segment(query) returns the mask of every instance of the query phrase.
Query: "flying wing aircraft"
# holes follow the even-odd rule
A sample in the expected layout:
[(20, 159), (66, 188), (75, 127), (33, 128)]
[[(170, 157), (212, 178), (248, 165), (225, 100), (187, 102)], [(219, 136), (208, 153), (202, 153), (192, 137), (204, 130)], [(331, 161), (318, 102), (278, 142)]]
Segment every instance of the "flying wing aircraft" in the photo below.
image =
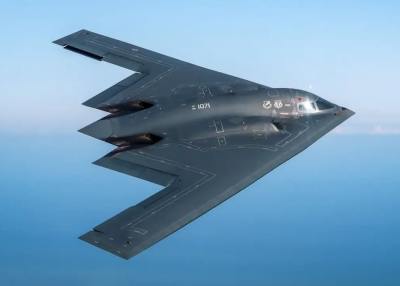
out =
[(107, 62), (135, 71), (132, 75), (85, 102), (84, 105), (106, 111), (110, 114), (79, 131), (83, 133), (115, 145), (115, 149), (94, 163), (101, 166), (162, 185), (164, 189), (102, 223), (79, 238), (127, 260), (176, 231), (245, 188), (278, 166), (305, 149), (325, 134), (354, 114), (351, 110), (336, 105), (306, 91), (286, 88), (273, 88), (208, 69), (85, 30), (82, 30), (55, 41), (66, 49), (98, 60)]

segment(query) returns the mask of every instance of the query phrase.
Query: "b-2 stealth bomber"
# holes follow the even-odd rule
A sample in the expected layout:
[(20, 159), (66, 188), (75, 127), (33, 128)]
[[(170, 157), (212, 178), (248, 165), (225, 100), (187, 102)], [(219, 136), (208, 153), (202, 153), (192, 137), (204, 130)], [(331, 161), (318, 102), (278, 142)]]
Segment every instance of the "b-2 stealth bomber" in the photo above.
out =
[(132, 75), (85, 102), (84, 105), (105, 111), (110, 114), (79, 131), (114, 145), (116, 149), (93, 163), (101, 166), (162, 185), (164, 189), (102, 223), (79, 238), (123, 258), (129, 259), (192, 221), (245, 188), (278, 166), (305, 149), (321, 137), (354, 114), (351, 110), (341, 107), (311, 93), (301, 90), (285, 88), (273, 88), (208, 69), (85, 30), (82, 30), (55, 41), (66, 49), (98, 60), (107, 62), (135, 71)]

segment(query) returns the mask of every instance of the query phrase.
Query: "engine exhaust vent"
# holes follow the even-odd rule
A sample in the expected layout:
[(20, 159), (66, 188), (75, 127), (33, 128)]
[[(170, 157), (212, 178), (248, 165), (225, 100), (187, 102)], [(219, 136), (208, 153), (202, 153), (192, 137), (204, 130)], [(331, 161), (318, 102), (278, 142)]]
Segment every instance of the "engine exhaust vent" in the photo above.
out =
[(149, 108), (153, 106), (154, 106), (154, 104), (146, 101), (139, 100), (135, 100), (135, 101), (126, 102), (121, 104), (109, 106), (102, 106), (98, 108), (102, 110), (111, 113), (111, 114), (104, 118), (106, 118), (120, 116), (124, 114), (135, 112)]
[(272, 124), (275, 130), (277, 131), (281, 131), (284, 129), (284, 125), (283, 127), (282, 123), (275, 121), (273, 121)]
[(142, 148), (147, 146), (152, 145), (158, 142), (163, 138), (159, 136), (150, 133), (146, 133), (144, 134), (140, 134), (131, 136), (123, 137), (110, 137), (104, 140), (107, 142), (116, 145), (117, 147), (116, 149), (112, 151), (109, 155), (113, 155), (113, 154), (132, 149)]

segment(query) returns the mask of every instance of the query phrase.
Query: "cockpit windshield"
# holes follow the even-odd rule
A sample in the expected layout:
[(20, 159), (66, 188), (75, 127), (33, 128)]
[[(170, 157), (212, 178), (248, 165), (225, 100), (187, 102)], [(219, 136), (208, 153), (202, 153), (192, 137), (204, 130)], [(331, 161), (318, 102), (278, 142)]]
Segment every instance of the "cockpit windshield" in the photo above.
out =
[(308, 114), (315, 113), (326, 110), (331, 109), (335, 107), (335, 105), (321, 98), (317, 98), (316, 101), (308, 99), (299, 103), (298, 104), (298, 111), (302, 113)]
[(321, 98), (318, 98), (316, 102), (317, 105), (319, 110), (324, 110), (333, 108), (334, 106), (333, 104)]
[(300, 112), (307, 113), (312, 113), (317, 111), (317, 109), (315, 103), (310, 101), (305, 101), (303, 102), (298, 104), (298, 108)]

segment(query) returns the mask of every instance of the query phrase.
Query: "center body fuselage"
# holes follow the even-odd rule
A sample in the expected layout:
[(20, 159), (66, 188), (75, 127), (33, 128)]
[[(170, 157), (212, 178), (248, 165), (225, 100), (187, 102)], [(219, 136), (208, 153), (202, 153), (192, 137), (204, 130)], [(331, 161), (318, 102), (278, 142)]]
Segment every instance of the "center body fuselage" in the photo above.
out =
[(161, 139), (164, 143), (173, 142), (181, 142), (201, 148), (233, 147), (244, 146), (263, 146), (267, 148), (274, 148), (283, 142), (287, 142), (288, 138), (294, 138), (310, 127), (319, 116), (324, 116), (325, 112), (308, 113), (298, 107), (308, 103), (315, 101), (318, 97), (310, 93), (293, 89), (276, 89), (269, 88), (265, 89), (242, 92), (232, 92), (217, 94), (208, 93), (203, 96), (184, 94), (167, 96), (150, 107), (139, 111), (108, 116), (90, 126), (100, 138), (111, 143), (118, 142), (122, 144), (131, 144), (130, 138), (144, 134), (152, 134)]
[(112, 132), (111, 136), (122, 137), (143, 133), (153, 133), (162, 136), (178, 136), (182, 134), (188, 135), (192, 129), (197, 137), (207, 131), (210, 123), (213, 125), (215, 120), (223, 120), (230, 119), (239, 123), (243, 127), (243, 121), (250, 121), (254, 123), (258, 120), (264, 123), (292, 118), (299, 118), (301, 114), (298, 112), (296, 104), (296, 96), (304, 96), (297, 94), (295, 90), (283, 89), (272, 89), (255, 92), (250, 92), (239, 94), (225, 94), (201, 98), (195, 97), (191, 98), (187, 97), (171, 100), (165, 100), (148, 109), (122, 116), (106, 119), (110, 121)]

